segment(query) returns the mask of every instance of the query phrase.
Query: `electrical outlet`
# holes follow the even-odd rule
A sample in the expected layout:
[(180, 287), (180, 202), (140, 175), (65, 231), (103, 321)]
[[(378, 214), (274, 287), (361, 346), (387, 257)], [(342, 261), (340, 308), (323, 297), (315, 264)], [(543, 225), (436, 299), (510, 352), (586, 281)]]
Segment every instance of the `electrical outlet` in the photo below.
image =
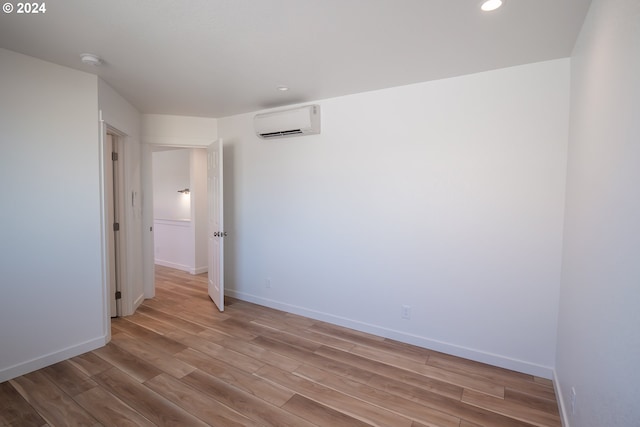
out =
[(571, 414), (574, 415), (576, 411), (576, 392), (575, 387), (572, 387), (571, 390)]
[(269, 278), (268, 277), (265, 281), (265, 287), (268, 289), (272, 288), (271, 287), (271, 279)]
[(401, 318), (404, 319), (410, 319), (411, 317), (411, 307), (408, 305), (402, 305), (401, 310)]

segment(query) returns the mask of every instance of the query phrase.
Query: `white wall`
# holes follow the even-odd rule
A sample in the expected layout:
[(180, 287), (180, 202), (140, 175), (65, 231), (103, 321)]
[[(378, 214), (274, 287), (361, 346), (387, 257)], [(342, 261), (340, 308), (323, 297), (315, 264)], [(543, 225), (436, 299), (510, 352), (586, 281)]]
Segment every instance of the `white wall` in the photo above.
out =
[(9, 51), (0, 48), (0, 122), (1, 136), (0, 175), (2, 202), (0, 213), (0, 263), (2, 296), (0, 302), (0, 382), (103, 345), (107, 336), (101, 272), (98, 96), (98, 80), (96, 76), (73, 70)]
[[(640, 2), (633, 0), (608, 1), (594, 0), (571, 58), (571, 114), (564, 252), (556, 368), (567, 425), (585, 427), (640, 426), (640, 377), (638, 366), (640, 355), (640, 203), (638, 188), (640, 181), (640, 40)], [(571, 387), (576, 389), (575, 415), (571, 415)]]
[(142, 130), (144, 142), (149, 144), (187, 147), (192, 146), (207, 146), (217, 139), (218, 135), (217, 126), (217, 119), (200, 117), (181, 116), (150, 114), (144, 114), (142, 121)]
[[(219, 132), (225, 143), (225, 227), (231, 236), (225, 241), (226, 286), (230, 295), (448, 352), (550, 378), (555, 354), (569, 103), (569, 59), (564, 59), (321, 101), (322, 135), (266, 141), (254, 137), (251, 113), (218, 120)], [(401, 319), (401, 305), (411, 305), (411, 320)], [(264, 287), (268, 277), (272, 288)]]
[(153, 197), (154, 215), (155, 219), (184, 220), (190, 220), (191, 216), (191, 198), (189, 194), (178, 193), (178, 191), (190, 187), (190, 149), (174, 150), (158, 151), (153, 153)]
[(106, 83), (102, 79), (98, 79), (98, 104), (105, 124), (120, 135), (119, 139), (122, 143), (120, 161), (124, 170), (124, 192), (122, 196), (125, 219), (121, 231), (125, 244), (122, 248), (123, 258), (121, 265), (126, 273), (123, 278), (122, 289), (122, 315), (132, 315), (145, 298), (144, 281), (154, 281), (153, 275), (148, 270), (143, 268), (144, 255), (142, 241), (144, 229), (147, 235), (148, 227), (143, 227), (142, 219), (142, 203), (143, 195), (141, 189), (141, 115), (134, 107)]
[(191, 220), (178, 220), (156, 219), (154, 222), (155, 264), (190, 272), (195, 269), (195, 247), (193, 239), (192, 224)]

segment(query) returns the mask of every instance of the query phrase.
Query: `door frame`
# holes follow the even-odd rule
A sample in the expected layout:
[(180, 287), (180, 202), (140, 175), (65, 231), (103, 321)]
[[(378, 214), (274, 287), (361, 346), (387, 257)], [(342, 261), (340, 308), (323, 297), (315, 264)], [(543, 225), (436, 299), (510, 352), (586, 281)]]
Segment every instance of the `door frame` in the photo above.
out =
[[(109, 314), (111, 318), (122, 316), (122, 298), (116, 298), (116, 292), (122, 292), (123, 275), (122, 270), (124, 262), (123, 251), (123, 233), (125, 224), (123, 202), (124, 187), (123, 183), (124, 175), (123, 166), (124, 158), (121, 137), (107, 127), (106, 133), (107, 139), (111, 138), (111, 151), (105, 140), (104, 154), (105, 180), (103, 184), (106, 194), (105, 214), (107, 222), (107, 228), (108, 236), (106, 240), (107, 250), (108, 271), (109, 275), (108, 286)], [(111, 228), (109, 224), (117, 222), (122, 228), (117, 231)], [(111, 287), (113, 278), (111, 274), (115, 274), (115, 287)], [(116, 155), (115, 160), (110, 156), (110, 152)]]
[(117, 305), (119, 310), (118, 315), (126, 314), (133, 302), (127, 300), (131, 298), (131, 292), (128, 286), (127, 250), (128, 234), (126, 210), (126, 198), (127, 178), (125, 161), (127, 149), (127, 134), (108, 124), (102, 117), (102, 111), (99, 111), (99, 136), (98, 140), (99, 152), (99, 175), (100, 221), (101, 259), (103, 290), (103, 302), (104, 318), (103, 329), (108, 343), (111, 339), (110, 286), (110, 270), (109, 266), (111, 251), (108, 241), (108, 234), (113, 232), (113, 224), (109, 223), (107, 210), (111, 207), (108, 202), (105, 166), (112, 166), (109, 154), (105, 153), (106, 145), (105, 137), (108, 133), (117, 139), (119, 146), (119, 161), (117, 169), (118, 201), (118, 209), (120, 230), (118, 263), (119, 261), (120, 290), (123, 296)]
[(142, 239), (143, 263), (143, 286), (145, 299), (153, 298), (155, 295), (155, 251), (154, 232), (153, 227), (154, 223), (153, 202), (153, 153), (156, 148), (185, 149), (206, 149), (211, 143), (215, 143), (219, 138), (214, 138), (205, 145), (199, 144), (161, 143), (145, 142), (141, 142), (142, 186), (143, 199), (142, 203), (143, 221), (142, 228), (144, 233)]

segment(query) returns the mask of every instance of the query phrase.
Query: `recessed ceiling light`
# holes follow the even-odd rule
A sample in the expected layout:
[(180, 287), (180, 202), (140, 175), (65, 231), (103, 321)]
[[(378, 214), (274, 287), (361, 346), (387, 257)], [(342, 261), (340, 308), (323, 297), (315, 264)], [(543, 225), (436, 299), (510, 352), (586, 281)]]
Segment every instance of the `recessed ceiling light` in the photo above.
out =
[(80, 54), (81, 60), (83, 63), (95, 66), (98, 66), (102, 64), (102, 59), (96, 55), (88, 53)]
[(480, 8), (484, 11), (492, 11), (497, 9), (502, 6), (503, 2), (502, 0), (485, 0)]
[(290, 89), (286, 86), (279, 86), (276, 88), (280, 91), (284, 92), (289, 90)]

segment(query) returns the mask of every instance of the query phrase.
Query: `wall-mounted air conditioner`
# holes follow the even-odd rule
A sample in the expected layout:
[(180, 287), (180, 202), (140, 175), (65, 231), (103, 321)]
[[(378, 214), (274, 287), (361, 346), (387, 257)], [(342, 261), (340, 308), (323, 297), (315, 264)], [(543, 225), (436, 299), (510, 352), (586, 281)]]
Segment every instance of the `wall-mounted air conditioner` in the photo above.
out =
[(263, 139), (268, 139), (317, 134), (320, 133), (320, 105), (309, 105), (292, 109), (261, 114), (257, 114), (254, 119), (254, 123), (256, 134)]

